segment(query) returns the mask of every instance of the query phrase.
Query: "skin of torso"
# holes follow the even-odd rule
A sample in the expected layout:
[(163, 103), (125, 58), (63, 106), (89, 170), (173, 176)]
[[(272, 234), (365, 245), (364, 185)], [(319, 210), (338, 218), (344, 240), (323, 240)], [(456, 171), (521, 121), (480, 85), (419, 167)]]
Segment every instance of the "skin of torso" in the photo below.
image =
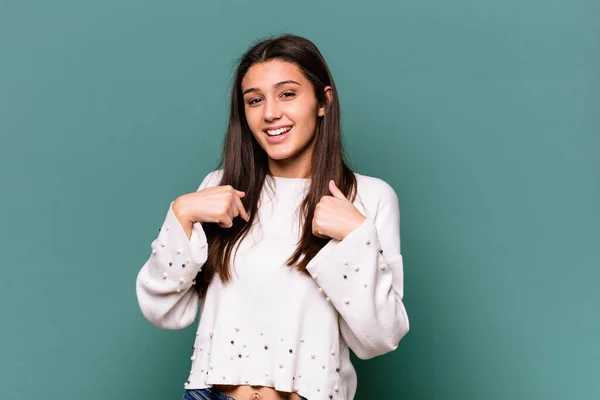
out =
[(237, 400), (297, 400), (301, 397), (296, 393), (280, 392), (271, 387), (253, 386), (247, 386), (239, 385), (241, 386), (225, 385), (215, 385), (214, 388), (231, 397)]

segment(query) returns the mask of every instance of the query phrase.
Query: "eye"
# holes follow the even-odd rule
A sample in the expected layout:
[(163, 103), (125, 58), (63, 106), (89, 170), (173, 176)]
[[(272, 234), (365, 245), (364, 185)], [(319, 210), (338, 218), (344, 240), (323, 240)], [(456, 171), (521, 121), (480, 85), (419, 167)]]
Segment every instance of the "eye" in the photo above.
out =
[(256, 104), (257, 101), (261, 99), (255, 98), (253, 98), (249, 100), (248, 103), (250, 105)]
[(291, 91), (287, 91), (281, 94), (282, 97), (287, 98), (295, 97), (295, 93)]

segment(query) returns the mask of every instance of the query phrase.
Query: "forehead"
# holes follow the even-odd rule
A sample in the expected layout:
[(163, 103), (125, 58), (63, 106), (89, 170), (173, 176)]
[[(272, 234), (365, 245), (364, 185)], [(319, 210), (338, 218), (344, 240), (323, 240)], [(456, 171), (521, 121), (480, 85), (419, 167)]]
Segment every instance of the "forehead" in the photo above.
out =
[(287, 80), (293, 80), (303, 85), (308, 81), (297, 66), (292, 63), (280, 60), (270, 60), (265, 62), (255, 64), (249, 68), (242, 80), (241, 85), (243, 91), (249, 88), (258, 88), (262, 90), (270, 90), (276, 83)]

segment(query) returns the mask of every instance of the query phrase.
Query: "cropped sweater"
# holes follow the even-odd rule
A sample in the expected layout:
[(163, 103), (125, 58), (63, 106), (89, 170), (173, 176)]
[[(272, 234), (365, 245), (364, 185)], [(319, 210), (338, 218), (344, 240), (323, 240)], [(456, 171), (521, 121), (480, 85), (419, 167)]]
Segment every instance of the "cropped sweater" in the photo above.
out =
[[(216, 384), (266, 386), (280, 391), (295, 392), (309, 400), (352, 400), (356, 392), (357, 376), (350, 359), (350, 348), (360, 359), (368, 359), (394, 350), (410, 328), (403, 300), (403, 258), (400, 251), (400, 216), (398, 198), (393, 188), (381, 179), (355, 173), (357, 180), (357, 195), (353, 205), (366, 217), (365, 221), (341, 241), (331, 239), (309, 263), (306, 274), (284, 265), (296, 247), (300, 237), (299, 206), (307, 190), (310, 179), (274, 177), (268, 176), (260, 196), (258, 216), (248, 235), (241, 241), (235, 257), (231, 262), (232, 279), (224, 284), (216, 274), (202, 299), (195, 288), (195, 278), (207, 259), (207, 239), (201, 223), (194, 223), (189, 239), (170, 206), (157, 238), (151, 244), (151, 254), (137, 275), (136, 294), (143, 316), (156, 326), (167, 329), (183, 329), (194, 322), (200, 305), (201, 311), (194, 344), (190, 355), (191, 367), (184, 389), (208, 388)], [(223, 170), (215, 170), (205, 177), (197, 190), (219, 184)]]

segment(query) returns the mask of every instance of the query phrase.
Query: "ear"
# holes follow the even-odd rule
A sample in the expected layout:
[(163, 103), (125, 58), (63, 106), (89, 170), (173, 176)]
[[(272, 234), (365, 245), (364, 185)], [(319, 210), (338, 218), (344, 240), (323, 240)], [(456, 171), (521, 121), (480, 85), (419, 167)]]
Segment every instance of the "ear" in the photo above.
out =
[[(331, 103), (333, 94), (332, 95), (332, 90), (331, 86), (326, 86), (324, 89), (325, 93), (326, 103), (329, 104)], [(322, 117), (325, 113), (325, 105), (323, 105), (319, 108), (318, 112), (318, 116)]]

